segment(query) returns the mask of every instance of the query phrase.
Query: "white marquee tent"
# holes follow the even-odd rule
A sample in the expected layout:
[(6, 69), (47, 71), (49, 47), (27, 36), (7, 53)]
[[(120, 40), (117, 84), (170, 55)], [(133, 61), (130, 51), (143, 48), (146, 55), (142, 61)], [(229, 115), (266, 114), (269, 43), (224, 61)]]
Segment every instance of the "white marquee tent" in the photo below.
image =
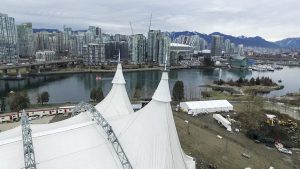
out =
[(210, 100), (206, 101), (198, 101), (182, 102), (180, 103), (180, 107), (181, 109), (189, 114), (195, 115), (200, 114), (206, 113), (225, 112), (233, 111), (233, 106), (226, 100)]
[[(96, 107), (110, 123), (131, 164), (133, 169), (195, 169), (195, 161), (190, 157), (185, 154), (181, 148), (174, 122), (170, 103), (171, 99), (169, 91), (168, 76), (167, 72), (163, 73), (161, 81), (150, 102), (147, 106), (136, 112), (133, 112), (125, 88), (125, 82), (120, 65), (119, 65), (113, 81), (113, 86), (107, 97), (100, 103)], [(112, 145), (103, 129), (93, 121), (90, 112), (85, 112), (69, 119), (55, 123), (47, 124), (31, 124), (33, 145), (38, 169), (66, 169), (70, 168), (75, 169), (122, 169), (122, 166)], [(0, 133), (0, 168), (11, 169), (24, 168), (24, 163), (21, 126), (13, 129)]]

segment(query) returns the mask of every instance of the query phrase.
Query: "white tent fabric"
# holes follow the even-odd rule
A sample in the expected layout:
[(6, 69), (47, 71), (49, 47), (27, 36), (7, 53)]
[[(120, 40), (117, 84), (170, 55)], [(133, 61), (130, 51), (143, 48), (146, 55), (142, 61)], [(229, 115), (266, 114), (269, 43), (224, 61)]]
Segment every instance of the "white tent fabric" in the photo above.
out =
[(113, 84), (112, 88), (108, 94), (100, 103), (95, 106), (98, 111), (109, 121), (112, 119), (117, 118), (120, 116), (129, 114), (134, 112), (127, 93), (125, 86), (126, 83), (122, 72), (122, 67), (120, 63), (119, 63), (114, 77), (112, 82)]
[(206, 101), (198, 101), (182, 102), (180, 103), (180, 107), (182, 110), (194, 115), (205, 113), (225, 112), (233, 111), (233, 106), (226, 100), (210, 100)]
[[(33, 124), (31, 125), (35, 157), (37, 164), (37, 168), (42, 169), (65, 169), (69, 168), (76, 169), (94, 169), (98, 168), (105, 169), (121, 169), (122, 167), (114, 150), (110, 143), (107, 140), (104, 132), (95, 122), (91, 121), (88, 113), (82, 113), (74, 117), (60, 122), (48, 124)], [(24, 166), (23, 145), (21, 136), (21, 127), (18, 127), (0, 134), (0, 168), (11, 169), (23, 168)]]
[(130, 161), (134, 168), (145, 169), (195, 169), (195, 162), (192, 158), (188, 156), (182, 151), (176, 129), (170, 104), (171, 98), (169, 90), (168, 77), (167, 72), (164, 72), (158, 87), (153, 96), (151, 101), (142, 109), (133, 114), (129, 115), (125, 118), (116, 120), (111, 123)]

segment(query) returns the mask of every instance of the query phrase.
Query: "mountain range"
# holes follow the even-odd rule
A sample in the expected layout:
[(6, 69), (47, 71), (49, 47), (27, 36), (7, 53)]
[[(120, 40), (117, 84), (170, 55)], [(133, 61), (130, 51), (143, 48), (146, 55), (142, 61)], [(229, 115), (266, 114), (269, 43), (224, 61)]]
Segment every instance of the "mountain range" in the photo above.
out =
[(179, 31), (181, 32), (166, 32), (166, 34), (170, 36), (172, 40), (176, 38), (181, 35), (189, 36), (194, 35), (198, 35), (209, 43), (211, 43), (212, 37), (214, 35), (219, 35), (224, 37), (224, 40), (227, 39), (236, 44), (242, 44), (246, 46), (254, 47), (273, 48), (287, 48), (300, 49), (300, 38), (289, 38), (274, 42), (268, 41), (263, 38), (259, 36), (252, 37), (240, 36), (237, 37), (230, 35), (223, 34), (219, 32), (215, 32), (210, 34), (205, 34), (197, 32), (183, 31)]
[[(33, 33), (42, 32), (43, 31), (52, 33), (55, 32), (62, 32), (60, 30), (56, 29), (42, 28), (33, 28)], [(88, 30), (73, 30), (75, 31), (71, 31), (74, 32), (85, 32)]]
[(280, 46), (286, 48), (295, 48), (300, 49), (300, 38), (286, 38), (288, 39), (279, 40), (281, 41), (276, 41), (275, 43)]

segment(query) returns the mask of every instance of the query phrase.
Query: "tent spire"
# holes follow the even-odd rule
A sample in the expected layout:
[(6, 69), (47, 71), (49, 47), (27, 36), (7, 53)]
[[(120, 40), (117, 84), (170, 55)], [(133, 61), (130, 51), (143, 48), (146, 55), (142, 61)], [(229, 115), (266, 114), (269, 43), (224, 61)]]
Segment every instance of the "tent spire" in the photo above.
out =
[(167, 58), (168, 60), (167, 56), (167, 52), (166, 51), (166, 55), (164, 67), (165, 67), (164, 69), (166, 72), (167, 68)]
[(120, 62), (120, 51), (119, 49), (118, 61), (119, 64)]

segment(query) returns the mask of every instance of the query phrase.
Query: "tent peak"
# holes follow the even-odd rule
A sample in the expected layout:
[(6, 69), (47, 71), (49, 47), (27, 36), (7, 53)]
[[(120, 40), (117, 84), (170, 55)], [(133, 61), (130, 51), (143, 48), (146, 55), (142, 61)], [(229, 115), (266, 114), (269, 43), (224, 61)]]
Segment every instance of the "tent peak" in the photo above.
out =
[(165, 70), (162, 74), (162, 76), (159, 84), (152, 98), (153, 99), (157, 101), (164, 102), (170, 102), (171, 100), (170, 92), (169, 87), (168, 76), (168, 72), (166, 71)]
[(115, 73), (114, 77), (112, 81), (113, 84), (126, 84), (123, 74), (122, 69), (122, 67), (120, 63), (118, 63), (116, 72)]

